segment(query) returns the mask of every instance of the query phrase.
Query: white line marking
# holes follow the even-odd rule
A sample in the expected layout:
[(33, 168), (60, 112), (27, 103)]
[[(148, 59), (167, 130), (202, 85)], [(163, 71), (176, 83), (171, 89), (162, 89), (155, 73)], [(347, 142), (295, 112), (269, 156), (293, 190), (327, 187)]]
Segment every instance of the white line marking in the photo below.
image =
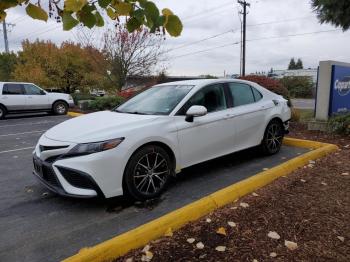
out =
[(32, 131), (28, 132), (16, 133), (10, 134), (0, 135), (0, 137), (12, 136), (19, 135), (27, 134), (36, 133), (42, 133), (48, 130), (39, 130), (37, 131)]
[(7, 153), (12, 152), (26, 150), (33, 149), (36, 147), (27, 147), (25, 148), (14, 149), (12, 150), (0, 151), (0, 154), (5, 153)]
[(11, 127), (15, 126), (28, 125), (36, 125), (43, 124), (52, 123), (56, 121), (41, 121), (43, 122), (29, 123), (14, 124), (10, 125), (0, 125), (0, 129), (2, 127)]

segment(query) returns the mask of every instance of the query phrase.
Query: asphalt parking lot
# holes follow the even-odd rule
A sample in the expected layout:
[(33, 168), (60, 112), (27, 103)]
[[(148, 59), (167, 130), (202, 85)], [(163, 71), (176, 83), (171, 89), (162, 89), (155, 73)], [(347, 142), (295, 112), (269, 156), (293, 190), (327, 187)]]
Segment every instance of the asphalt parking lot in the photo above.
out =
[(58, 261), (76, 253), (82, 247), (94, 245), (147, 222), (194, 201), (213, 192), (260, 172), (264, 168), (269, 168), (305, 152), (305, 149), (284, 146), (279, 154), (271, 157), (262, 157), (253, 149), (234, 154), (186, 169), (174, 180), (170, 187), (161, 198), (145, 204), (137, 203), (131, 203), (122, 197), (107, 200), (89, 199), (91, 200), (64, 198), (53, 194), (40, 184), (32, 174), (32, 151), (40, 135), (51, 127), (69, 118), (68, 116), (51, 116), (43, 114), (34, 116), (16, 117), (0, 121), (0, 261)]

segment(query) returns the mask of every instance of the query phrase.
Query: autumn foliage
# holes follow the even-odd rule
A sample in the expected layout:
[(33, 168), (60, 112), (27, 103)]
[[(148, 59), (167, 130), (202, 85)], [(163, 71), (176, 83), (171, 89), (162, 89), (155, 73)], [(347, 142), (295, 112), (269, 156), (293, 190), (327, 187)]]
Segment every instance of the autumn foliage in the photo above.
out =
[(284, 98), (289, 99), (289, 92), (285, 86), (279, 81), (275, 79), (269, 78), (265, 76), (257, 75), (247, 75), (249, 76), (240, 77), (240, 79), (249, 81), (254, 82), (275, 93), (283, 96)]

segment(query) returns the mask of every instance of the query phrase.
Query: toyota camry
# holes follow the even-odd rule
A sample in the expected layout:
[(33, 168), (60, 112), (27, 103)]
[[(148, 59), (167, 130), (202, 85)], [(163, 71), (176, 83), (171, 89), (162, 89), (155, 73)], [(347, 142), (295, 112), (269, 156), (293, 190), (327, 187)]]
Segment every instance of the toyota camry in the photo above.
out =
[(283, 138), (288, 129), (291, 112), (286, 99), (252, 82), (229, 79), (210, 79), (173, 82), (157, 85), (135, 96), (113, 110), (88, 114), (68, 120), (46, 131), (41, 137), (33, 153), (34, 174), (43, 184), (53, 191), (62, 195), (80, 197), (94, 197), (99, 195), (108, 198), (125, 194), (137, 200), (144, 200), (156, 197), (166, 188), (170, 178), (182, 169), (202, 162), (245, 149), (258, 146), (264, 154), (272, 155), (280, 150)]

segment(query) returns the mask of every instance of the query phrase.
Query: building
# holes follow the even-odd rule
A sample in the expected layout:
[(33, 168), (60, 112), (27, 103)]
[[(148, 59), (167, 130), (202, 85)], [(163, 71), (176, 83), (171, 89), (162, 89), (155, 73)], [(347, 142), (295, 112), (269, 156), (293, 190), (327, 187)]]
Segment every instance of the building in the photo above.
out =
[(311, 77), (314, 84), (316, 84), (317, 80), (318, 69), (314, 69), (308, 68), (310, 69), (305, 69), (287, 70), (274, 70), (267, 75), (270, 77), (271, 77), (279, 79), (285, 77), (292, 76), (290, 77), (297, 76), (304, 76)]

